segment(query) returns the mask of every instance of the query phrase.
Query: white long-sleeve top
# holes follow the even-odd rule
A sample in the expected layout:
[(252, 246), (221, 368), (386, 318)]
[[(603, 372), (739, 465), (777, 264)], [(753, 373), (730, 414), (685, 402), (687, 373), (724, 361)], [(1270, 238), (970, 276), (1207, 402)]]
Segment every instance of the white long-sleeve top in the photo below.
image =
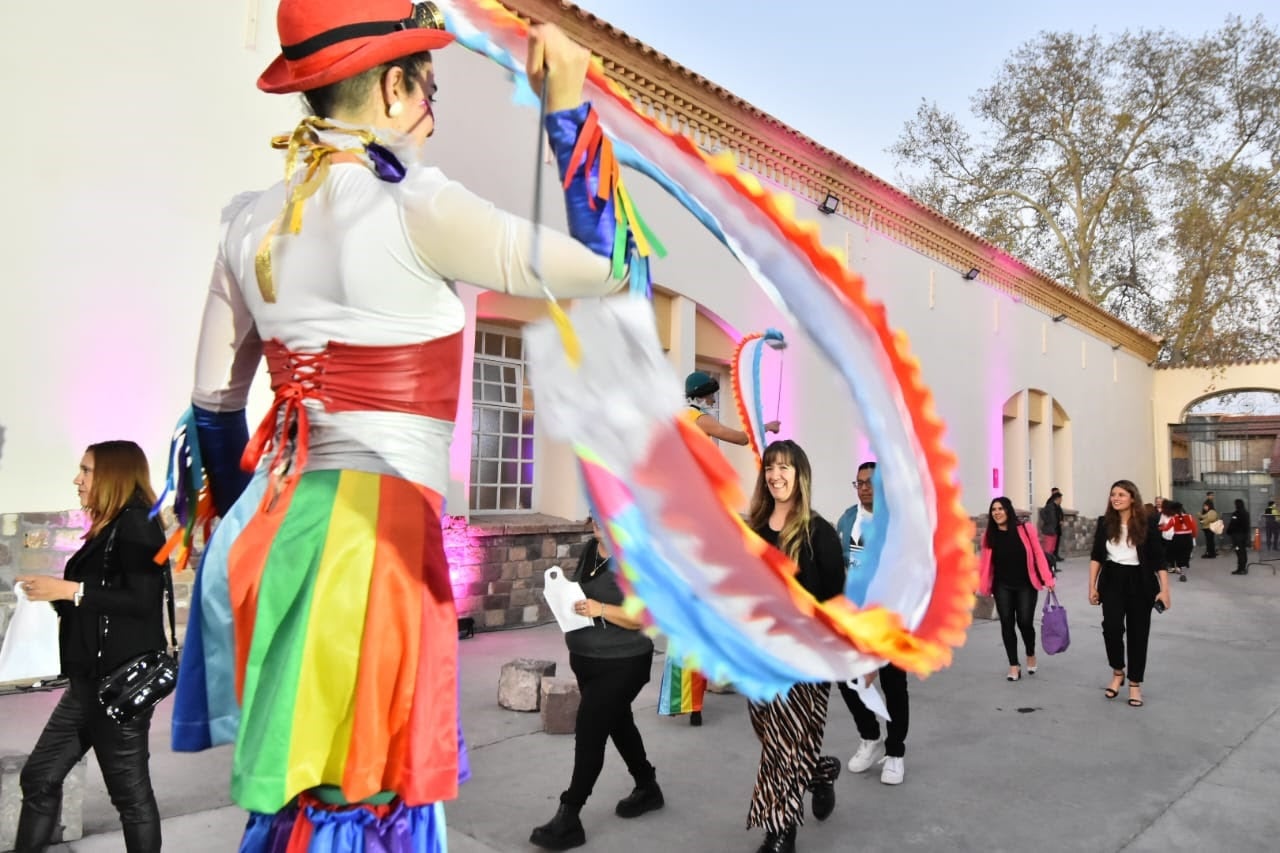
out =
[[(464, 328), (464, 310), (451, 285), (456, 280), (519, 296), (542, 297), (543, 280), (554, 295), (564, 298), (604, 295), (620, 286), (610, 278), (610, 262), (557, 231), (541, 229), (540, 281), (529, 264), (535, 226), (499, 209), (420, 161), (408, 146), (386, 143), (407, 166), (406, 177), (399, 183), (384, 182), (362, 163), (334, 162), (322, 187), (305, 202), (301, 233), (277, 236), (271, 248), (277, 301), (269, 303), (260, 295), (254, 261), (262, 239), (285, 205), (287, 188), (283, 181), (261, 192), (239, 195), (223, 212), (223, 230), (203, 315), (192, 401), (202, 408), (221, 412), (243, 409), (262, 355), (262, 341), (276, 339), (293, 352), (317, 352), (331, 341), (381, 347), (426, 342), (457, 334)], [(398, 412), (325, 412), (319, 400), (306, 401), (311, 422), (309, 470), (348, 468), (395, 474), (440, 491), (446, 486), (453, 422)], [(321, 134), (325, 142), (359, 153), (358, 143), (343, 135)]]

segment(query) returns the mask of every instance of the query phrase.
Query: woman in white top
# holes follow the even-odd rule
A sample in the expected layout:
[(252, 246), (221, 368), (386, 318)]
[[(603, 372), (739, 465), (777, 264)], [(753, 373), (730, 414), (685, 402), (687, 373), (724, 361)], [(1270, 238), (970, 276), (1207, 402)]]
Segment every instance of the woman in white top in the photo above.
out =
[(1116, 698), (1126, 679), (1125, 633), (1128, 632), (1128, 650), (1129, 706), (1140, 707), (1144, 704), (1141, 689), (1144, 678), (1152, 609), (1157, 603), (1161, 610), (1171, 608), (1170, 588), (1163, 557), (1164, 543), (1157, 528), (1149, 523), (1138, 489), (1130, 480), (1119, 480), (1111, 486), (1107, 511), (1098, 519), (1090, 565), (1089, 600), (1091, 605), (1102, 605), (1104, 641), (1113, 676), (1104, 693), (1108, 699)]
[[(277, 11), (282, 53), (259, 78), (259, 88), (272, 93), (302, 93), (310, 113), (287, 139), (286, 179), (261, 192), (239, 196), (227, 210), (202, 326), (186, 441), (195, 438), (220, 522), (198, 576), (174, 713), (174, 748), (192, 750), (235, 741), (231, 797), (252, 814), (241, 850), (270, 850), (279, 839), (312, 833), (334, 834), (336, 849), (360, 849), (373, 835), (382, 850), (443, 850), (443, 801), (452, 799), (468, 770), (457, 715), (456, 617), (439, 525), (464, 351), (464, 311), (452, 285), (456, 280), (521, 296), (593, 296), (613, 292), (614, 199), (601, 197), (593, 157), (579, 168), (574, 149), (595, 150), (600, 134), (581, 93), (590, 54), (552, 26), (530, 29), (529, 82), (547, 98), (546, 132), (564, 178), (572, 239), (505, 213), (451, 180), (428, 162), (436, 87), (430, 52), (453, 41), (432, 4), (399, 0), (281, 0)], [(243, 412), (251, 381), (265, 355), (276, 403), (249, 442)], [(237, 477), (241, 451), (252, 482)]]

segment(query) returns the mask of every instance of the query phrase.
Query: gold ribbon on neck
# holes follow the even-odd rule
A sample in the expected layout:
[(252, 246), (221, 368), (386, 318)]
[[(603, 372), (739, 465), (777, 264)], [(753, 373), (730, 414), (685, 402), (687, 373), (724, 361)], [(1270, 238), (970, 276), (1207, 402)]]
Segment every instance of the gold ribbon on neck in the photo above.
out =
[[(314, 116), (302, 120), (291, 134), (277, 136), (272, 139), (272, 147), (278, 150), (286, 150), (285, 178), (287, 201), (281, 213), (273, 222), (260, 243), (255, 256), (255, 270), (261, 295), (266, 302), (275, 303), (277, 295), (275, 284), (271, 249), (273, 241), (283, 231), (295, 235), (301, 232), (304, 203), (324, 184), (333, 155), (350, 153), (321, 141), (318, 133), (323, 131), (353, 136), (366, 146), (376, 141), (374, 134), (365, 129), (345, 127)], [(299, 169), (305, 169), (301, 179), (295, 182)]]

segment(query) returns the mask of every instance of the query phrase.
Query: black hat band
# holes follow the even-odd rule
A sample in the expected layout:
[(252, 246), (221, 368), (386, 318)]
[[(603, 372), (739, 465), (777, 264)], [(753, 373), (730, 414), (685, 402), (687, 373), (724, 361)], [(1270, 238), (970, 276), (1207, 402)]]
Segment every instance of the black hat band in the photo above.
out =
[(294, 45), (282, 45), (281, 53), (288, 61), (298, 61), (336, 44), (353, 39), (382, 36), (405, 30), (418, 29), (444, 29), (444, 19), (438, 8), (431, 2), (414, 3), (413, 14), (409, 17), (394, 21), (377, 21), (353, 23), (328, 30)]

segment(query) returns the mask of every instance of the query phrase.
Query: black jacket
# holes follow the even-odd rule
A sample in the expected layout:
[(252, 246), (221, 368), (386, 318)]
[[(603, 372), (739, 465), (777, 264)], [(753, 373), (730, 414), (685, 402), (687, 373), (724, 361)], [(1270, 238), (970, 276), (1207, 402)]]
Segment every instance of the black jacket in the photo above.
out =
[[(164, 627), (164, 573), (168, 566), (157, 565), (153, 558), (166, 541), (159, 523), (149, 518), (145, 501), (136, 498), (73, 555), (67, 563), (64, 579), (84, 584), (84, 594), (79, 607), (70, 601), (53, 602), (60, 617), (59, 635), (62, 672), (66, 676), (100, 678), (141, 653), (167, 648)], [(113, 532), (116, 538), (109, 549)]]
[[(1145, 539), (1137, 544), (1137, 550), (1140, 566), (1145, 576), (1145, 582), (1151, 590), (1153, 596), (1159, 592), (1160, 584), (1157, 573), (1167, 569), (1164, 556), (1165, 544), (1157, 525), (1148, 524)], [(1104, 565), (1108, 562), (1106, 549), (1107, 536), (1104, 516), (1100, 516), (1097, 521), (1095, 536), (1090, 559)], [(1104, 585), (1099, 578), (1099, 589)], [(1106, 574), (1105, 567), (1102, 574)]]
[[(796, 580), (821, 603), (842, 593), (846, 577), (844, 549), (835, 528), (817, 513), (811, 515), (808, 543), (800, 548)], [(777, 548), (780, 536), (765, 523), (764, 528), (755, 531), (762, 539)]]

